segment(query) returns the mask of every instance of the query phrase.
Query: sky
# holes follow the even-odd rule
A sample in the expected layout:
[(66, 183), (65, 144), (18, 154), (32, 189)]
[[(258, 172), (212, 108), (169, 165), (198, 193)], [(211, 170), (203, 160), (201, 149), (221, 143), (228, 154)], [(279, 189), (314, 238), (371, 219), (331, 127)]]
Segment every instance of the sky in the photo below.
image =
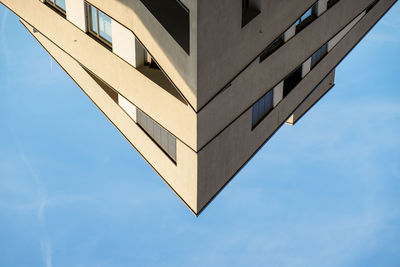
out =
[(214, 200), (197, 219), (95, 106), (20, 24), (17, 17), (0, 4), (0, 266), (86, 267), (159, 266), (329, 266), (400, 267), (400, 6), (398, 2), (336, 69), (336, 86), (294, 126), (284, 125)]

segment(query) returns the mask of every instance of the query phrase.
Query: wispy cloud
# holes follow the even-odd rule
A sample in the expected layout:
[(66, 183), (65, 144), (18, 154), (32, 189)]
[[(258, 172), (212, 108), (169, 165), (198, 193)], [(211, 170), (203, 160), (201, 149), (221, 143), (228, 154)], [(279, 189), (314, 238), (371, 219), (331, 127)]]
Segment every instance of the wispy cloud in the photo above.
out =
[(46, 267), (52, 267), (52, 246), (49, 240), (45, 239), (41, 241), (41, 249), (43, 262), (45, 266)]
[(40, 221), (44, 220), (43, 219), (44, 211), (47, 204), (47, 196), (45, 193), (42, 197), (38, 210), (37, 214)]

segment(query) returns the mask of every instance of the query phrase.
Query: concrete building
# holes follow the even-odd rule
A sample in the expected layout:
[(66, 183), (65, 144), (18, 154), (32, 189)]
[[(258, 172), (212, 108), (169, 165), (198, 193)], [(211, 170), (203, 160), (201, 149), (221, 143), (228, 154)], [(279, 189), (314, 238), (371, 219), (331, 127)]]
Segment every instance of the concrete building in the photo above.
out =
[(327, 92), (334, 86), (335, 68), (341, 61), (397, 0), (162, 0), (0, 0), (6, 6), (20, 17), (23, 25), (119, 130), (133, 146), (195, 214), (199, 214), (219, 192), (284, 123), (294, 124)]

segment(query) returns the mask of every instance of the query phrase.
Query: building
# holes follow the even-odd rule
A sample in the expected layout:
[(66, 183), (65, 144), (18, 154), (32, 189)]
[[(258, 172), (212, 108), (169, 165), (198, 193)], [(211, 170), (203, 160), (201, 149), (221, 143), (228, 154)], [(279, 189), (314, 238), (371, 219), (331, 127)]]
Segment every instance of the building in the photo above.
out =
[(0, 0), (6, 6), (21, 18), (21, 23), (59, 64), (194, 213), (198, 215), (218, 193), (284, 123), (294, 124), (327, 92), (334, 86), (335, 68), (341, 61), (390, 8), (397, 0), (201, 0)]

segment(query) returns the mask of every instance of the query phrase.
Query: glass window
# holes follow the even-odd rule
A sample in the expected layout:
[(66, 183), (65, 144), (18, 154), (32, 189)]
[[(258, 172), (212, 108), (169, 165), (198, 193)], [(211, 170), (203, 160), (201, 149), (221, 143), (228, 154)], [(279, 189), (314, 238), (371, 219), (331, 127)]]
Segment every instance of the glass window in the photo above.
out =
[(177, 158), (176, 145), (176, 137), (142, 111), (139, 109), (137, 109), (137, 122), (146, 133), (154, 140), (171, 159), (176, 163)]
[(264, 61), (266, 58), (272, 54), (277, 50), (285, 43), (284, 38), (284, 34), (282, 34), (276, 39), (264, 50), (260, 56), (260, 62)]
[(91, 21), (90, 22), (90, 28), (94, 33), (98, 33), (97, 26), (97, 10), (92, 6), (90, 6)]
[(301, 82), (302, 78), (302, 65), (300, 66), (286, 77), (284, 81), (283, 96), (284, 97), (285, 97)]
[(327, 53), (328, 51), (328, 45), (326, 44), (323, 46), (317, 51), (312, 55), (311, 60), (311, 68), (314, 68), (322, 59)]
[(313, 21), (317, 18), (317, 4), (314, 4), (311, 8), (306, 11), (296, 22), (296, 33), (300, 32), (303, 29), (307, 26)]
[(100, 11), (98, 12), (99, 24), (99, 33), (101, 37), (105, 39), (109, 42), (112, 43), (112, 39), (111, 22), (111, 18), (106, 15)]
[(269, 92), (265, 94), (262, 98), (255, 103), (252, 108), (252, 126), (254, 128), (273, 108), (273, 90), (270, 90)]
[(45, 0), (46, 3), (60, 13), (65, 16), (66, 14), (66, 7), (65, 0)]
[(66, 9), (66, 7), (65, 0), (55, 0), (55, 3), (57, 6), (65, 11)]
[(110, 47), (112, 46), (112, 25), (111, 18), (105, 14), (89, 4), (86, 5), (88, 5), (88, 9), (89, 17), (88, 15), (89, 33), (90, 33), (99, 39), (104, 43)]

